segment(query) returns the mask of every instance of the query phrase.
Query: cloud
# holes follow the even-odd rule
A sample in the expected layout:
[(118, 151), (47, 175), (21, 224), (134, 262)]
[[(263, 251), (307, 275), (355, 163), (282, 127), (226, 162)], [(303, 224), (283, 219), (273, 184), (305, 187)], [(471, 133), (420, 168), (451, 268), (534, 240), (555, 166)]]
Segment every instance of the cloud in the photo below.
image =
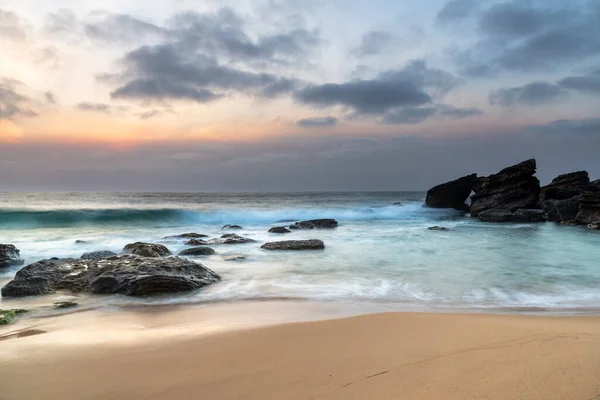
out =
[(47, 103), (54, 105), (58, 103), (58, 100), (54, 94), (55, 93), (49, 92), (51, 91), (47, 91), (44, 93), (44, 97)]
[(326, 116), (328, 117), (316, 117), (303, 119), (299, 120), (296, 124), (301, 127), (306, 128), (330, 127), (337, 125), (338, 121), (337, 117)]
[(37, 115), (37, 112), (33, 110), (37, 105), (35, 100), (34, 100), (24, 93), (26, 89), (22, 82), (13, 79), (0, 77), (0, 120), (4, 119), (13, 120), (22, 117), (32, 117)]
[(360, 42), (356, 47), (351, 50), (351, 54), (361, 57), (364, 56), (368, 56), (380, 54), (386, 47), (392, 43), (393, 37), (389, 32), (378, 30), (371, 30), (363, 35)]
[(110, 113), (112, 109), (110, 105), (102, 103), (83, 102), (79, 103), (75, 106), (78, 110), (96, 112), (106, 113)]
[(436, 23), (439, 25), (445, 25), (464, 20), (473, 14), (477, 9), (479, 4), (474, 0), (452, 0), (445, 4), (436, 16)]
[(93, 20), (85, 23), (84, 28), (85, 34), (92, 39), (109, 42), (122, 42), (139, 41), (145, 37), (150, 36), (160, 36), (165, 34), (166, 32), (163, 28), (153, 24), (125, 14), (115, 14), (103, 12), (97, 12), (92, 15)]
[(441, 104), (429, 107), (408, 107), (392, 110), (386, 113), (381, 121), (384, 124), (417, 124), (431, 118), (436, 117), (456, 119), (471, 117), (483, 114), (481, 110), (474, 108), (457, 108), (449, 105)]
[(547, 135), (553, 134), (556, 135), (565, 135), (569, 136), (578, 135), (593, 135), (600, 138), (600, 118), (590, 118), (588, 119), (582, 119), (578, 120), (566, 119), (558, 120), (545, 124), (530, 126), (523, 128), (523, 132), (528, 133)]
[(536, 106), (551, 103), (566, 97), (567, 93), (558, 86), (547, 82), (533, 82), (520, 87), (504, 88), (491, 92), (489, 98), (490, 105), (499, 105), (507, 107), (515, 105), (521, 105)]
[(600, 93), (600, 71), (596, 71), (588, 76), (576, 76), (566, 77), (560, 80), (558, 83), (559, 86), (566, 89), (583, 92), (585, 93), (596, 94)]
[(19, 41), (21, 40), (25, 40), (27, 35), (25, 26), (21, 20), (18, 15), (13, 12), (0, 9), (0, 38), (6, 38)]

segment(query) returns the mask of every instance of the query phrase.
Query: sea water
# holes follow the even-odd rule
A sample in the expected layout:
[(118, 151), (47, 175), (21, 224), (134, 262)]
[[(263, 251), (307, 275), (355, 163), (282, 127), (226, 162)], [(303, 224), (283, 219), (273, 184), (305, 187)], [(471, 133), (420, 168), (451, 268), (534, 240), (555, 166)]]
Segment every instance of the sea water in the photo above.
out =
[[(140, 241), (164, 244), (175, 254), (187, 247), (184, 240), (167, 237), (188, 232), (204, 233), (214, 238), (232, 232), (254, 239), (256, 243), (233, 245), (214, 245), (215, 255), (193, 259), (221, 274), (222, 281), (193, 293), (138, 300), (121, 296), (82, 296), (81, 301), (96, 305), (112, 305), (220, 302), (243, 300), (287, 299), (347, 302), (366, 306), (384, 305), (386, 309), (467, 310), (520, 310), (597, 312), (600, 308), (600, 233), (582, 228), (545, 223), (531, 224), (497, 224), (480, 222), (459, 211), (422, 208), (425, 193), (403, 192), (374, 193), (256, 193), (250, 194), (206, 193), (0, 193), (0, 243), (16, 244), (27, 264), (49, 257), (78, 257), (85, 252), (107, 249), (118, 254), (127, 243)], [(293, 221), (332, 217), (339, 221), (339, 227), (331, 230), (303, 230), (283, 235), (267, 233), (270, 227), (288, 225)], [(322, 239), (327, 247), (319, 251), (269, 251), (259, 248), (267, 240)], [(0, 269), (0, 287), (8, 282), (21, 267)], [(238, 224), (244, 228), (238, 231), (222, 230), (224, 224)], [(243, 255), (244, 261), (226, 261), (228, 255)], [(449, 231), (434, 231), (426, 229), (435, 225), (447, 227)], [(13, 306), (28, 299), (10, 300)]]

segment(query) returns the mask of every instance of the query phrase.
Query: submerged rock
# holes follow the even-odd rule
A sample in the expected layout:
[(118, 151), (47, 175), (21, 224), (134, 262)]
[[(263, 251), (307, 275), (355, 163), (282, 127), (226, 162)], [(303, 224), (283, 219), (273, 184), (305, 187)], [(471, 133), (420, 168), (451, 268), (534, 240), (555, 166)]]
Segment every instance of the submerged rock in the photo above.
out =
[(5, 325), (7, 325), (13, 322), (13, 321), (16, 317), (16, 313), (12, 310), (1, 310), (0, 308), (0, 326)]
[(580, 197), (579, 210), (575, 219), (579, 224), (587, 225), (593, 223), (600, 222), (600, 191), (587, 191), (582, 193)]
[(55, 302), (54, 304), (54, 308), (57, 309), (64, 309), (76, 307), (79, 305), (77, 302), (65, 301), (61, 301), (59, 302)]
[(171, 236), (167, 236), (164, 238), (180, 238), (184, 239), (201, 238), (209, 237), (209, 236), (205, 234), (201, 234), (195, 233), (191, 232), (193, 233), (186, 233), (178, 235)]
[(184, 244), (189, 245), (196, 246), (207, 245), (208, 243), (208, 242), (204, 240), (200, 239), (191, 239)]
[(225, 225), (221, 228), (222, 230), (229, 229), (242, 229), (244, 228), (238, 225), (234, 225), (228, 224), (226, 225)]
[(437, 231), (450, 231), (450, 229), (446, 227), (438, 226), (431, 226), (433, 227), (429, 227), (428, 230)]
[(597, 223), (591, 223), (587, 225), (588, 229), (595, 230), (600, 230), (600, 222), (595, 222)]
[(17, 297), (46, 294), (59, 290), (67, 290), (73, 292), (87, 292), (99, 294), (121, 294), (131, 296), (143, 296), (161, 293), (174, 293), (195, 290), (220, 280), (220, 276), (211, 270), (198, 263), (178, 257), (161, 258), (132, 255), (121, 255), (97, 260), (63, 259), (47, 259), (25, 266), (15, 276), (1, 291), (3, 297)]
[(466, 212), (470, 209), (466, 202), (477, 180), (477, 174), (471, 174), (447, 183), (441, 184), (430, 189), (427, 193), (425, 204), (426, 207), (435, 208), (451, 208)]
[(272, 233), (279, 233), (277, 234), (291, 233), (291, 231), (285, 227), (281, 226), (277, 227), (273, 227), (267, 232)]
[(75, 240), (75, 244), (84, 244), (89, 242), (85, 240)]
[(137, 243), (128, 244), (124, 247), (123, 251), (124, 253), (137, 255), (145, 257), (160, 257), (167, 256), (172, 254), (168, 248), (163, 245), (150, 243), (136, 242)]
[[(535, 159), (531, 159), (506, 168), (497, 173), (486, 177), (478, 178), (473, 188), (474, 193), (471, 197), (471, 205), (470, 209), (471, 215), (479, 218), (480, 214), (485, 211), (502, 209), (511, 212), (521, 209), (533, 209), (538, 208), (540, 189), (539, 180), (533, 176), (536, 171), (536, 163)], [(500, 215), (496, 212), (490, 215)]]
[(20, 250), (15, 247), (14, 245), (10, 244), (0, 244), (0, 268), (19, 265), (24, 265), (24, 260), (20, 256)]
[(227, 234), (223, 235), (219, 238), (212, 239), (207, 242), (207, 244), (241, 244), (257, 242), (255, 240), (248, 238), (242, 237), (236, 234)]
[(215, 250), (209, 247), (192, 247), (194, 248), (185, 249), (180, 252), (179, 255), (186, 256), (201, 256), (212, 255), (216, 253)]
[(330, 229), (338, 227), (338, 222), (334, 219), (316, 219), (314, 220), (310, 220), (297, 222), (289, 227), (289, 229)]
[(548, 217), (547, 213), (543, 210), (537, 209), (519, 209), (513, 213), (512, 218), (512, 222), (530, 223), (537, 222), (544, 222), (548, 221)]
[(226, 261), (241, 261), (246, 259), (246, 256), (240, 255), (228, 255), (223, 258), (225, 262)]
[(84, 253), (80, 258), (80, 259), (85, 260), (92, 260), (110, 257), (118, 255), (116, 253), (109, 251), (96, 251), (94, 252)]
[(273, 242), (266, 243), (260, 247), (269, 250), (317, 250), (325, 248), (323, 241), (316, 239), (309, 240), (296, 240)]

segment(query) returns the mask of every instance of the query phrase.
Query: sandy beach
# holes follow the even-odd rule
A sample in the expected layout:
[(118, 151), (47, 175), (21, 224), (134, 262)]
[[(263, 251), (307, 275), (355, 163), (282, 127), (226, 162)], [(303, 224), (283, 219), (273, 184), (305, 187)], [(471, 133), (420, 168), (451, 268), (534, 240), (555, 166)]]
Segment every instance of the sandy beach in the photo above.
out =
[[(12, 331), (29, 328), (12, 336), (4, 328), (0, 349), (0, 396), (1, 400), (44, 399), (297, 399), (542, 399), (587, 400), (600, 398), (600, 317), (572, 317), (472, 314), (384, 313), (312, 322), (300, 322), (258, 327), (253, 325), (250, 310), (258, 305), (248, 304), (209, 311), (193, 306), (143, 312), (111, 312), (85, 311), (62, 316), (24, 321), (12, 327)], [(283, 314), (287, 305), (266, 305), (272, 314)], [(221, 322), (232, 319), (237, 314), (245, 324), (226, 326)], [(295, 319), (307, 318), (296, 314)]]

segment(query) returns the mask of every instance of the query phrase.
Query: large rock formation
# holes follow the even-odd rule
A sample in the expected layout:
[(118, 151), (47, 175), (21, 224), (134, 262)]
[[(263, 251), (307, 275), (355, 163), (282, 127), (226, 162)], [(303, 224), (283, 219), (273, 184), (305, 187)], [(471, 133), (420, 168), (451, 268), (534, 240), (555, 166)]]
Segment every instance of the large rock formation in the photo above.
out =
[(260, 247), (267, 250), (317, 250), (324, 249), (324, 242), (320, 240), (314, 239), (309, 240), (295, 240), (266, 243)]
[(289, 227), (289, 229), (330, 229), (338, 227), (338, 222), (334, 219), (314, 219), (316, 220), (301, 221), (294, 224)]
[(577, 223), (587, 225), (593, 223), (600, 222), (600, 191), (587, 191), (580, 194), (579, 210), (575, 219)]
[(121, 294), (131, 296), (143, 296), (161, 293), (171, 293), (195, 290), (221, 280), (218, 274), (198, 263), (176, 257), (162, 258), (131, 255), (120, 255), (97, 260), (63, 259), (56, 258), (44, 260), (25, 266), (16, 275), (1, 291), (3, 297), (16, 297), (47, 294), (59, 290), (67, 290), (73, 292), (87, 292), (99, 294)]
[(547, 200), (551, 199), (558, 200), (563, 200), (572, 198), (581, 194), (583, 191), (590, 190), (590, 183), (589, 176), (587, 171), (579, 171), (560, 175), (552, 180), (550, 184), (541, 188), (541, 200)]
[(430, 189), (427, 193), (425, 202), (425, 206), (433, 208), (453, 208), (458, 210), (467, 212), (470, 206), (466, 204), (466, 200), (470, 195), (477, 180), (477, 174), (471, 174), (447, 183), (441, 184)]
[(167, 256), (172, 254), (168, 248), (163, 245), (149, 243), (137, 242), (135, 243), (128, 244), (124, 247), (123, 252), (125, 253), (137, 255), (145, 257), (160, 257)]
[(20, 256), (20, 250), (15, 247), (14, 245), (10, 244), (0, 244), (0, 268), (24, 264), (24, 260)]
[(533, 176), (536, 171), (536, 162), (533, 158), (513, 166), (508, 167), (495, 174), (485, 177), (479, 178), (474, 186), (473, 191), (476, 193), (471, 196), (471, 204), (470, 211), (472, 216), (477, 216), (481, 213), (487, 210), (498, 209), (506, 210), (513, 212), (519, 209), (534, 209), (538, 208), (540, 189), (539, 180)]

